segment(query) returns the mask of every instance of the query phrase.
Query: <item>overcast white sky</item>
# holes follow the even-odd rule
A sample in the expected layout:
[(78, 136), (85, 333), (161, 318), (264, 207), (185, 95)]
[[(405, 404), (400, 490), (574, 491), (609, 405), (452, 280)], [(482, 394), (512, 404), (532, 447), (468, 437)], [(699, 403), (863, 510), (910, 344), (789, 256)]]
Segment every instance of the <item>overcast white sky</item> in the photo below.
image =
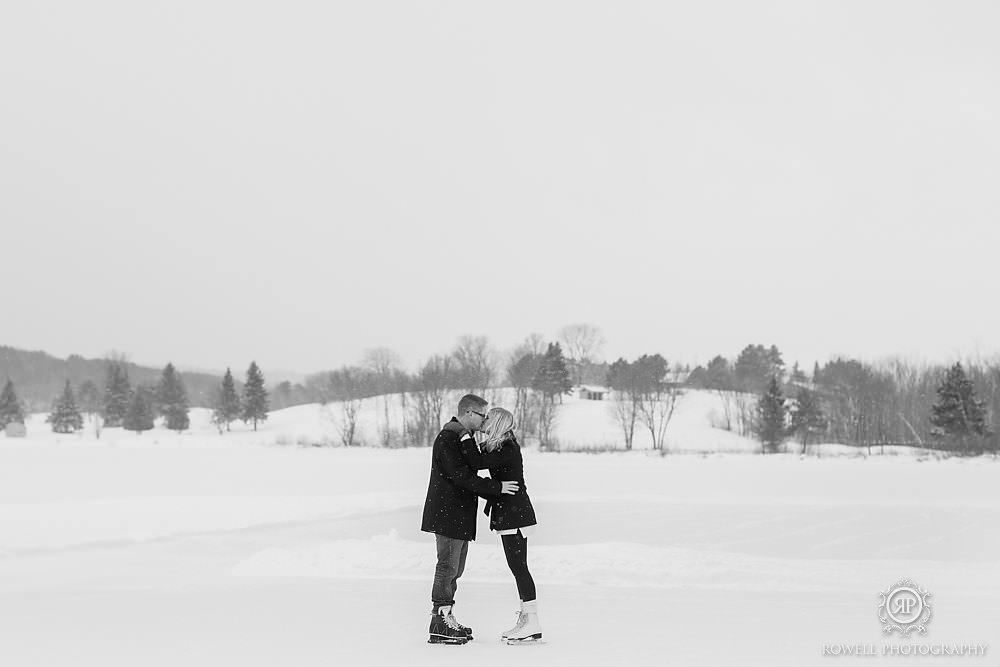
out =
[(485, 334), (502, 350), (536, 331), (552, 338), (562, 325), (586, 321), (604, 330), (608, 358), (658, 352), (672, 360), (702, 362), (718, 353), (734, 356), (748, 343), (774, 344), (805, 364), (841, 353), (871, 358), (900, 354), (947, 360), (964, 351), (995, 352), (1000, 346), (1000, 312), (995, 303), (1000, 214), (1000, 5), (994, 2), (501, 2), (131, 2), (6, 2), (0, 15), (0, 267), (4, 288), (0, 344), (96, 357), (116, 348), (142, 363), (240, 369), (253, 358), (267, 368), (309, 372), (360, 361), (365, 349), (387, 345), (409, 366), (450, 348), (461, 334)]

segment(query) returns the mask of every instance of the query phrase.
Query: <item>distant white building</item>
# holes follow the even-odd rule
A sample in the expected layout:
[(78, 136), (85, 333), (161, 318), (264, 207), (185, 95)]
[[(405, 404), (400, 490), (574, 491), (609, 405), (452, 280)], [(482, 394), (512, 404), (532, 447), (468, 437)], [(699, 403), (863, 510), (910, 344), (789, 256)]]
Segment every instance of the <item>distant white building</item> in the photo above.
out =
[(582, 400), (605, 400), (612, 390), (607, 387), (596, 385), (579, 385), (573, 389), (576, 397)]

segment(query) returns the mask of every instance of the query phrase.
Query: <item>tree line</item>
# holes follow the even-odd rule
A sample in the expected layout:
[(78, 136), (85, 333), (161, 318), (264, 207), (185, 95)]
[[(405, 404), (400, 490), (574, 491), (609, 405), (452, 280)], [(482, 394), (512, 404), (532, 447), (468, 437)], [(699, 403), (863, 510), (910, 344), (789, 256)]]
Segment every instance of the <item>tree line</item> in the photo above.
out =
[[(377, 396), (381, 415), (377, 442), (384, 446), (429, 441), (440, 426), (449, 392), (466, 391), (489, 394), (509, 378), (517, 390), (517, 413), (524, 432), (551, 443), (556, 404), (574, 383), (603, 381), (607, 365), (596, 361), (604, 341), (600, 330), (586, 323), (562, 327), (551, 351), (540, 335), (534, 333), (507, 359), (495, 350), (485, 336), (461, 336), (449, 353), (434, 355), (411, 373), (404, 371), (397, 354), (385, 347), (367, 351), (361, 364), (313, 374), (297, 384), (285, 381), (265, 390), (263, 378), (236, 383), (229, 368), (222, 378), (201, 373), (179, 373), (172, 364), (158, 372), (134, 364), (116, 352), (101, 360), (87, 360), (74, 354), (64, 361), (46, 354), (0, 347), (0, 378), (6, 370), (9, 384), (6, 417), (0, 417), (0, 429), (11, 421), (23, 423), (25, 412), (39, 412), (51, 406), (50, 421), (61, 433), (80, 429), (83, 421), (90, 420), (99, 436), (101, 426), (119, 426), (141, 432), (150, 428), (155, 417), (162, 417), (167, 427), (183, 431), (189, 406), (213, 408), (213, 421), (223, 433), (235, 419), (246, 419), (256, 428), (270, 410), (304, 404), (341, 402), (344, 415), (341, 439), (345, 444), (356, 444), (360, 400)], [(390, 427), (389, 412), (393, 394), (398, 396), (404, 415), (401, 425)], [(196, 400), (191, 400), (190, 381), (193, 376), (199, 388)], [(183, 400), (174, 397), (180, 384)], [(26, 385), (29, 399), (20, 391)]]
[[(85, 419), (93, 424), (97, 438), (104, 427), (120, 427), (139, 434), (154, 428), (156, 417), (162, 418), (165, 428), (179, 432), (190, 428), (190, 407), (185, 381), (170, 362), (163, 369), (156, 385), (141, 384), (133, 386), (129, 373), (129, 364), (119, 356), (107, 359), (103, 389), (89, 379), (74, 388), (69, 378), (65, 380), (61, 393), (54, 401), (46, 421), (56, 433), (71, 433), (84, 429)], [(241, 392), (237, 390), (231, 371), (227, 369), (213, 400), (213, 420), (220, 432), (229, 430), (232, 422), (239, 419), (252, 424), (255, 430), (267, 418), (269, 407), (263, 374), (253, 361), (248, 368)], [(25, 424), (26, 406), (18, 396), (14, 382), (8, 378), (0, 394), (0, 430), (12, 423)]]
[[(340, 441), (345, 445), (360, 444), (358, 424), (362, 399), (375, 399), (377, 413), (375, 443), (387, 447), (430, 443), (457, 392), (472, 392), (512, 407), (522, 437), (535, 440), (544, 448), (558, 448), (554, 428), (558, 404), (574, 385), (591, 384), (610, 389), (609, 402), (625, 449), (632, 449), (635, 433), (645, 429), (655, 449), (664, 449), (667, 430), (680, 396), (690, 387), (717, 393), (720, 408), (712, 417), (714, 425), (761, 441), (763, 452), (776, 451), (791, 440), (805, 448), (819, 440), (868, 448), (902, 445), (950, 450), (970, 454), (998, 450), (997, 422), (1000, 418), (1000, 362), (979, 362), (946, 366), (918, 365), (899, 359), (873, 363), (841, 357), (806, 371), (794, 364), (788, 369), (776, 345), (749, 344), (733, 360), (717, 354), (704, 365), (671, 364), (658, 352), (608, 363), (599, 359), (604, 340), (598, 328), (580, 323), (563, 328), (554, 341), (533, 333), (508, 354), (499, 354), (484, 336), (460, 336), (450, 351), (428, 358), (411, 373), (404, 370), (397, 354), (388, 348), (369, 349), (361, 363), (310, 375), (301, 383), (283, 382), (268, 392), (259, 369), (252, 363), (244, 383), (236, 383), (229, 368), (213, 388), (208, 403), (221, 433), (239, 418), (257, 427), (271, 409), (316, 402), (337, 410)], [(103, 423), (143, 431), (159, 415), (167, 428), (187, 429), (187, 392), (180, 374), (169, 363), (155, 384), (143, 383), (132, 389), (129, 379), (133, 366), (112, 357), (106, 361), (104, 389), (87, 380), (73, 387), (67, 380), (49, 415), (54, 429), (78, 429), (75, 413), (101, 416)], [(10, 381), (0, 394), (0, 427), (23, 418), (24, 410)], [(499, 396), (503, 386), (514, 396)]]
[(804, 452), (811, 442), (831, 442), (871, 449), (898, 445), (945, 450), (971, 455), (998, 451), (997, 425), (1000, 420), (1000, 362), (955, 363), (949, 366), (916, 364), (900, 359), (873, 363), (841, 357), (821, 365), (817, 362), (809, 375), (795, 364), (787, 370), (777, 347), (754, 344), (746, 346), (732, 362), (720, 355), (691, 371), (687, 385), (717, 392), (722, 410), (717, 426), (760, 439), (763, 451), (777, 451), (787, 440), (797, 440)]
[[(341, 443), (346, 446), (359, 444), (358, 422), (362, 400), (374, 398), (376, 403), (377, 441), (382, 446), (429, 444), (439, 429), (456, 393), (476, 393), (496, 402), (497, 390), (505, 385), (515, 391), (512, 410), (522, 437), (537, 438), (543, 448), (554, 445), (553, 428), (557, 404), (572, 389), (574, 361), (566, 356), (559, 341), (544, 342), (541, 336), (533, 335), (505, 358), (493, 349), (486, 338), (481, 336), (462, 336), (449, 353), (431, 356), (411, 374), (401, 368), (398, 355), (386, 348), (369, 349), (360, 365), (351, 365), (309, 376), (305, 384), (307, 392), (318, 397), (318, 402), (338, 408), (337, 421)], [(403, 415), (394, 426), (390, 412)]]
[[(11, 380), (16, 387), (19, 398), (28, 412), (43, 412), (49, 409), (53, 398), (60, 395), (67, 378), (76, 390), (88, 380), (96, 386), (102, 386), (105, 380), (108, 357), (120, 358), (127, 369), (132, 382), (139, 385), (154, 386), (159, 382), (163, 367), (143, 366), (130, 361), (118, 353), (111, 353), (107, 357), (90, 359), (74, 354), (62, 359), (40, 351), (29, 351), (0, 345), (0, 381)], [(184, 371), (184, 378), (189, 400), (193, 407), (210, 407), (220, 379), (219, 374), (193, 371)]]

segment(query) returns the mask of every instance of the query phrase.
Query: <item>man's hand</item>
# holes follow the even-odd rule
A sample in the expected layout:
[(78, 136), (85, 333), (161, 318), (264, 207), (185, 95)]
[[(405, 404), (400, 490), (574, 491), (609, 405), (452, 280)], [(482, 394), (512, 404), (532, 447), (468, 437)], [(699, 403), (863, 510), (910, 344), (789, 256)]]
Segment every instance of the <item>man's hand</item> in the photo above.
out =
[(512, 495), (516, 494), (519, 489), (519, 485), (517, 481), (502, 481), (501, 483), (502, 489), (501, 493), (504, 494)]

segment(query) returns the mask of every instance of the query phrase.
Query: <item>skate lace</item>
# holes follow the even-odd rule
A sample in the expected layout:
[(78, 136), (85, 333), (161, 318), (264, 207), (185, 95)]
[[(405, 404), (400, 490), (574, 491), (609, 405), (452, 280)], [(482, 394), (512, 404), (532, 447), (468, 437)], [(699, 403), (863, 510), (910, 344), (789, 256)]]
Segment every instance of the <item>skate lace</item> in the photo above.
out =
[(444, 616), (444, 621), (448, 627), (454, 630), (461, 630), (462, 627), (452, 613), (449, 612), (448, 614)]
[(521, 611), (516, 612), (518, 617), (515, 625), (515, 629), (520, 629), (526, 624), (527, 620), (527, 615)]

